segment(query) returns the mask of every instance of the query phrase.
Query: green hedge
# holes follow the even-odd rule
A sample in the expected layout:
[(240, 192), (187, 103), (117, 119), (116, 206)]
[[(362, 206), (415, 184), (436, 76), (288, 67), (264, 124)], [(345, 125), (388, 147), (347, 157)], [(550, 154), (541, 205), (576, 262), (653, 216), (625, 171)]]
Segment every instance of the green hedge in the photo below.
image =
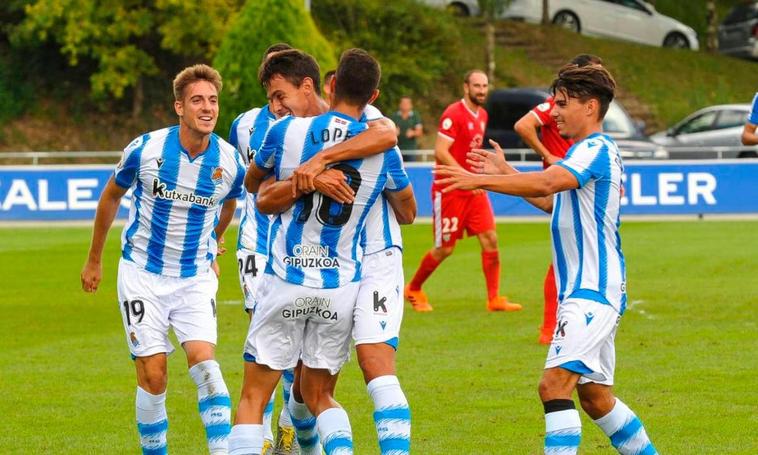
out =
[(461, 62), (462, 44), (460, 26), (453, 17), (443, 11), (409, 0), (314, 0), (312, 4), (312, 14), (319, 27), (340, 51), (354, 46), (365, 49), (378, 59), (382, 68), (381, 95), (377, 102), (378, 106), (387, 112), (394, 109), (401, 96), (427, 97), (439, 93), (441, 82), (447, 89), (453, 85), (459, 87), (461, 76), (468, 68), (462, 67), (467, 63)]
[(240, 12), (224, 38), (212, 64), (223, 75), (224, 87), (220, 98), (222, 107), (217, 128), (217, 132), (225, 137), (234, 118), (240, 113), (255, 107), (259, 107), (267, 102), (266, 94), (256, 78), (263, 53), (272, 43), (285, 42), (314, 56), (319, 63), (323, 74), (336, 66), (336, 53), (333, 46), (323, 37), (305, 9), (302, 0), (258, 0), (247, 2)]

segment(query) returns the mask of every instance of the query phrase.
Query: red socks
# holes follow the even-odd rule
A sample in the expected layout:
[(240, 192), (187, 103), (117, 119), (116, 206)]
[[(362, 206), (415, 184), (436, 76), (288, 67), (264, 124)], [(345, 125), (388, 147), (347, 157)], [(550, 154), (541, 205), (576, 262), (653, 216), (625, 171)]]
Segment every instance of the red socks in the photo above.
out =
[(409, 285), (409, 289), (415, 291), (420, 290), (423, 284), (434, 271), (440, 263), (432, 257), (431, 253), (428, 252), (423, 258), (419, 267)]
[(482, 263), (482, 268), (485, 276), (488, 298), (489, 301), (498, 296), (499, 292), (500, 276), (500, 264), (499, 253), (496, 249), (495, 251), (482, 251), (481, 255)]
[(557, 309), (557, 291), (553, 266), (551, 262), (545, 277), (543, 290), (544, 292), (544, 310), (542, 330), (543, 333), (552, 333), (554, 330), (556, 325)]

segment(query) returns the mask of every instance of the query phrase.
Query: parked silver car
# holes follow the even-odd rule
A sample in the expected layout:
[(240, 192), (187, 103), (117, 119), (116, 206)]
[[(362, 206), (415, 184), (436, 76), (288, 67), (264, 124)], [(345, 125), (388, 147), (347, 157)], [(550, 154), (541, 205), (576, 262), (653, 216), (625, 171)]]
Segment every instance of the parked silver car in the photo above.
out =
[[(735, 148), (725, 153), (721, 153), (721, 157), (730, 158), (757, 157), (755, 148), (743, 148), (741, 142), (741, 136), (747, 117), (751, 110), (751, 104), (730, 104), (726, 105), (717, 105), (698, 110), (667, 130), (654, 134), (650, 138), (656, 143), (666, 147), (669, 151), (671, 158), (709, 158), (713, 157), (700, 152), (689, 151), (686, 149), (704, 148), (712, 148), (722, 146)], [(678, 151), (670, 147), (681, 147)]]
[(758, 2), (751, 2), (738, 5), (733, 8), (727, 15), (719, 27), (718, 34), (719, 52), (741, 58), (754, 59), (758, 59)]

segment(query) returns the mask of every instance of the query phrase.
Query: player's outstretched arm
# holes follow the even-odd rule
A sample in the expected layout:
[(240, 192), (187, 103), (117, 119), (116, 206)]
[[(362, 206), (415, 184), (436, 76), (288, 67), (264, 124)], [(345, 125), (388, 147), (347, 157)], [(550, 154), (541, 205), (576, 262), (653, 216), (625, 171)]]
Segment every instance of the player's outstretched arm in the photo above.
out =
[(94, 223), (92, 240), (87, 260), (81, 273), (81, 277), (82, 289), (86, 292), (95, 292), (97, 289), (102, 277), (102, 254), (108, 231), (110, 228), (117, 213), (121, 199), (128, 190), (115, 183), (115, 179), (112, 176), (107, 183), (100, 197), (98, 204)]
[(758, 131), (757, 133), (758, 126), (750, 123), (746, 123), (744, 127), (743, 132), (741, 138), (743, 145), (758, 145)]
[(494, 151), (482, 149), (472, 149), (467, 155), (467, 162), (476, 173), (492, 175), (510, 175), (518, 172), (506, 161), (503, 150), (496, 141), (490, 139), (488, 143), (493, 147)]
[(225, 248), (223, 248), (224, 238), (224, 233), (233, 219), (237, 204), (237, 200), (235, 198), (231, 198), (224, 201), (219, 215), (219, 219), (214, 229), (215, 234), (219, 244), (218, 254), (220, 255), (225, 252)]
[(560, 158), (550, 153), (550, 151), (543, 145), (538, 136), (538, 132), (541, 125), (539, 121), (534, 114), (530, 110), (515, 123), (514, 129), (524, 142), (541, 157), (547, 164), (551, 165), (560, 160)]
[(411, 224), (414, 222), (417, 212), (417, 205), (412, 186), (410, 185), (399, 191), (384, 191), (383, 193), (393, 210), (399, 224)]
[(369, 128), (356, 136), (318, 153), (297, 168), (293, 173), (293, 178), (297, 190), (308, 193), (315, 190), (315, 177), (324, 171), (329, 164), (352, 159), (361, 159), (383, 152), (397, 144), (397, 139), (394, 123), (385, 117), (368, 123)]
[[(277, 214), (288, 210), (295, 201), (307, 193), (296, 189), (293, 180), (276, 181), (273, 176), (265, 181), (260, 185), (257, 201), (257, 206), (260, 212), (266, 214)], [(340, 203), (353, 203), (355, 194), (352, 188), (348, 185), (343, 172), (336, 169), (328, 169), (316, 177), (315, 182), (316, 191)]]

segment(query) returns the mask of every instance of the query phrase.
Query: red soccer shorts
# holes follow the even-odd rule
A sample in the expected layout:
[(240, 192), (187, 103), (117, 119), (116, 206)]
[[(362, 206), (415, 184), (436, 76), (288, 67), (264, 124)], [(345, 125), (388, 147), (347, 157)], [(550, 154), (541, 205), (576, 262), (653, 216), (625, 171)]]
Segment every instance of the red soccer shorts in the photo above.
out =
[(487, 231), (495, 229), (494, 213), (489, 199), (486, 193), (476, 194), (469, 192), (454, 192), (450, 194), (444, 194), (434, 190), (432, 194), (433, 210), (433, 221), (435, 240), (435, 247), (453, 247), (458, 239), (463, 238), (464, 231), (468, 236), (477, 235)]

